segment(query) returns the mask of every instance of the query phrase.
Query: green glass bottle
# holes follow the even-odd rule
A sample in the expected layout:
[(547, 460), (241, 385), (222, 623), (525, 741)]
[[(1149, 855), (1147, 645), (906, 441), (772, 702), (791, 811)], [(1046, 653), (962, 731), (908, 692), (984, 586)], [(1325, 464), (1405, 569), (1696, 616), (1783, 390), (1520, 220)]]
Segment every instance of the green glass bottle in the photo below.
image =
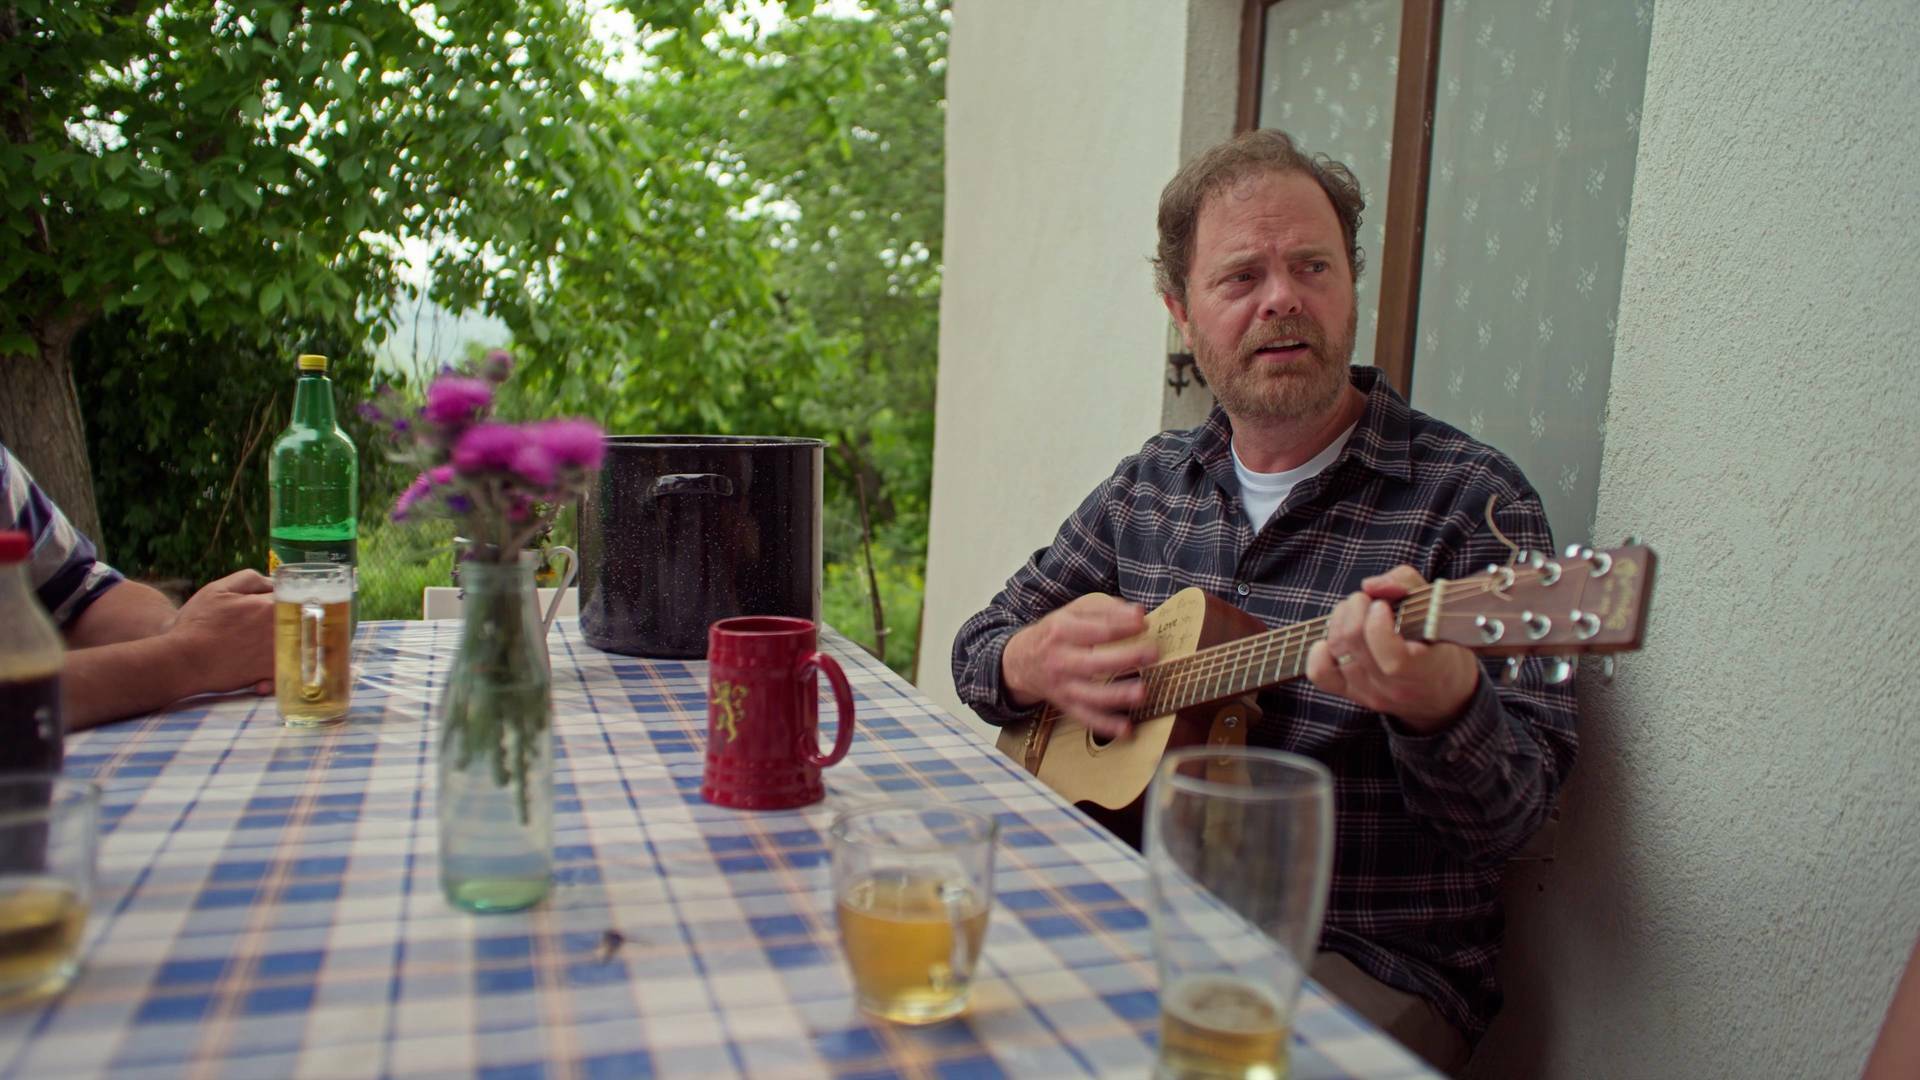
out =
[(298, 357), (298, 374), (290, 424), (275, 442), (270, 455), (269, 478), (271, 495), (269, 573), (283, 563), (310, 562), (357, 563), (358, 464), (356, 447), (337, 424), (326, 357), (308, 354)]

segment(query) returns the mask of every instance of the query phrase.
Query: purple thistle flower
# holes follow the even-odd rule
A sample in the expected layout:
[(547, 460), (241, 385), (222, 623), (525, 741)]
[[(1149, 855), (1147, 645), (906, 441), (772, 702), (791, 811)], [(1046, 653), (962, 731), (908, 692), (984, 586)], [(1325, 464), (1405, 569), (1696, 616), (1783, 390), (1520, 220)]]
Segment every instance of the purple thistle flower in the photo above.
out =
[(398, 498), (390, 516), (394, 522), (404, 521), (415, 506), (430, 494), (431, 484), (426, 474), (419, 474)]
[(553, 455), (536, 441), (529, 440), (516, 453), (511, 464), (513, 473), (533, 486), (544, 490), (552, 487), (556, 479), (556, 465)]
[(465, 475), (510, 469), (526, 440), (522, 429), (513, 425), (501, 423), (480, 423), (466, 430), (453, 448), (452, 463), (455, 470)]
[(436, 486), (444, 486), (452, 483), (455, 477), (455, 469), (450, 465), (441, 465), (430, 470), (425, 474), (431, 483)]
[(385, 416), (380, 409), (370, 402), (362, 402), (356, 408), (356, 412), (362, 419), (372, 423), (378, 423), (384, 420)]
[(506, 350), (497, 348), (487, 352), (479, 366), (479, 375), (489, 382), (496, 384), (503, 383), (509, 378), (513, 368), (512, 355)]
[(531, 440), (547, 453), (553, 461), (564, 467), (592, 470), (600, 466), (605, 454), (605, 443), (601, 428), (585, 419), (572, 418), (549, 421), (531, 425)]
[(492, 387), (482, 380), (458, 376), (441, 376), (430, 386), (422, 416), (431, 422), (447, 426), (455, 426), (472, 422), (492, 404)]

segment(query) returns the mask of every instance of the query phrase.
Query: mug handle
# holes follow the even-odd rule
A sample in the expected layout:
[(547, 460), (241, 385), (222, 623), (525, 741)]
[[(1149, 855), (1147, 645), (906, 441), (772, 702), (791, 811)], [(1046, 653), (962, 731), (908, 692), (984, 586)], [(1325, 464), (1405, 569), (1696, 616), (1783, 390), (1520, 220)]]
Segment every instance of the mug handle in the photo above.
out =
[(573, 549), (564, 545), (554, 545), (548, 548), (547, 556), (550, 561), (555, 554), (565, 553), (566, 568), (543, 617), (543, 633), (550, 633), (559, 609), (564, 600), (567, 589), (571, 587), (577, 578), (579, 564), (577, 555)]
[(841, 761), (849, 751), (855, 730), (854, 704), (850, 686), (840, 666), (833, 658), (823, 653), (815, 652), (802, 661), (798, 673), (802, 679), (817, 672), (826, 674), (834, 692), (838, 713), (835, 744), (830, 754), (821, 755), (816, 740), (808, 739), (809, 745), (802, 746), (808, 765), (818, 768), (828, 767)]

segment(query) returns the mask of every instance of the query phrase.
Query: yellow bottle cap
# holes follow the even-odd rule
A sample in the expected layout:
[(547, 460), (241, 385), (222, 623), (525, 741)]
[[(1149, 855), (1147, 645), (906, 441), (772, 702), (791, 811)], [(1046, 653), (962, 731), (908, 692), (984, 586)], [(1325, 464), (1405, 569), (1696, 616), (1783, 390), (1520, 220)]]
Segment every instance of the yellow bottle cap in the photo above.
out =
[(324, 355), (312, 354), (303, 354), (298, 357), (298, 370), (303, 371), (318, 371), (323, 372), (327, 370), (328, 360)]

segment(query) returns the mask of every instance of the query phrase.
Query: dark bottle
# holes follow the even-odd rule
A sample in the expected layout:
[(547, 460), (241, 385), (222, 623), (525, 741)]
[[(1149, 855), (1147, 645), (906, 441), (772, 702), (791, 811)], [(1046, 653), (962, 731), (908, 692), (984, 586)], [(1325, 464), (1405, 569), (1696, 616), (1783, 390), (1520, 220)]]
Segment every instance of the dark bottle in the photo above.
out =
[(18, 531), (0, 531), (0, 772), (29, 771), (57, 771), (62, 764), (63, 736), (60, 676), (64, 651), (61, 637), (37, 599), (27, 575), (32, 546), (29, 534)]

